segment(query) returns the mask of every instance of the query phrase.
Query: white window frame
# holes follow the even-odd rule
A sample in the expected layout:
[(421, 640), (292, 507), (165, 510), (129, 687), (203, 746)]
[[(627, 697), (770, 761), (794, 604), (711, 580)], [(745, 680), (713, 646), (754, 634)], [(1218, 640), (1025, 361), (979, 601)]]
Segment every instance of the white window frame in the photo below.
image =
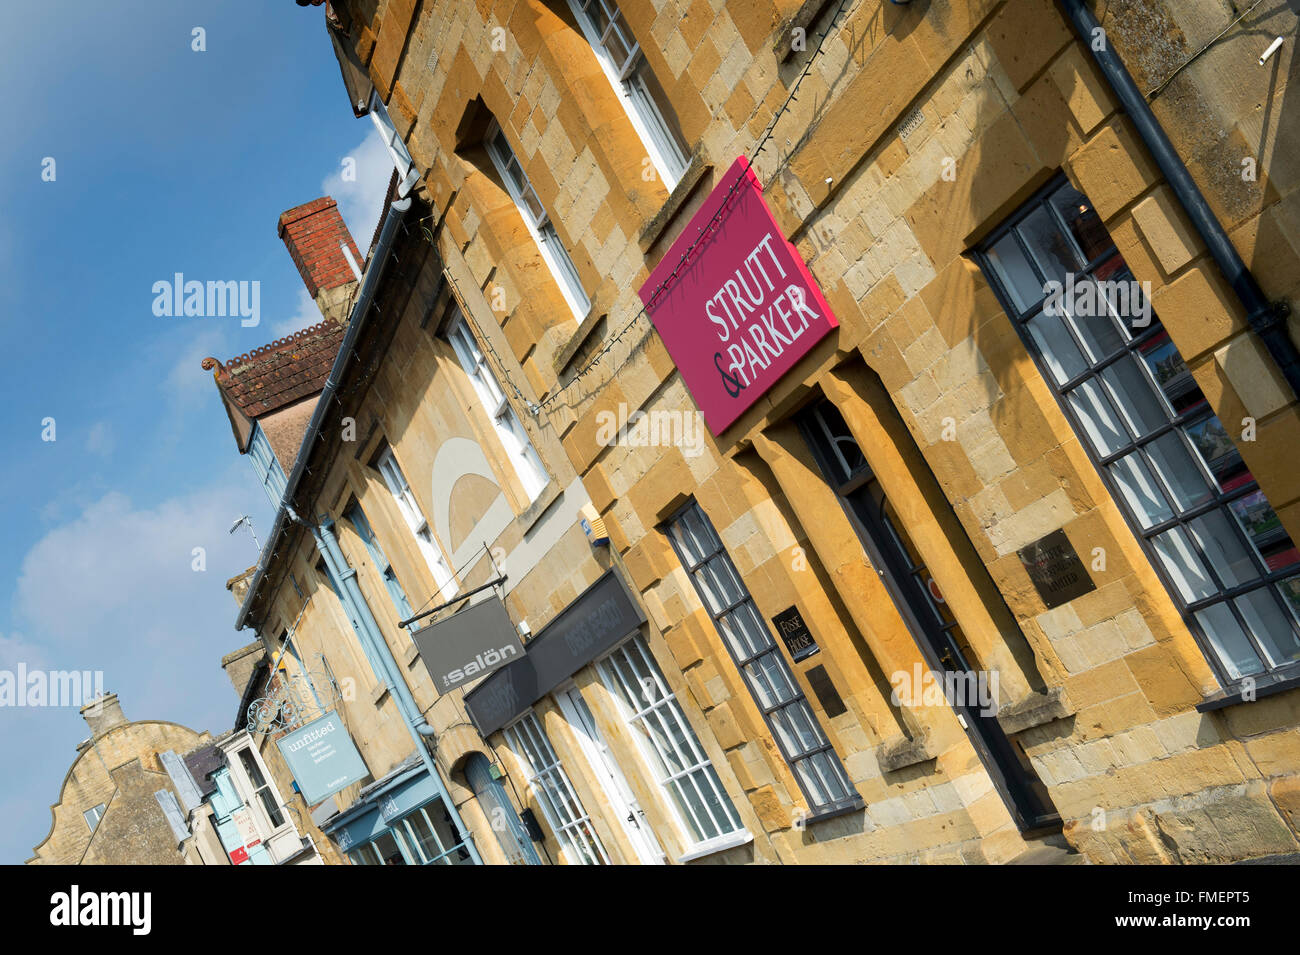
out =
[(567, 725), (577, 741), (590, 771), (601, 787), (610, 808), (619, 818), (619, 822), (640, 863), (644, 865), (660, 865), (667, 861), (661, 844), (614, 754), (596, 723), (595, 717), (576, 683), (570, 680), (554, 691), (553, 696)]
[(566, 249), (503, 130), (495, 118), (490, 123), (484, 139), (484, 146), (509, 194), (515, 203), (525, 224), (576, 319), (581, 321), (590, 310), (591, 305), (571, 256)]
[(247, 453), (264, 491), (274, 509), (279, 507), (287, 485), (287, 479), (265, 433), (255, 421), (248, 445)]
[[(226, 751), (228, 767), (237, 792), (246, 807), (252, 811), (261, 826), (265, 826), (264, 843), (280, 833), (290, 829), (296, 831), (296, 827), (265, 763), (256, 747), (248, 745)], [(248, 752), (264, 781), (261, 787), (256, 786), (255, 781), (249, 777), (241, 757), (243, 752)], [(273, 802), (282, 820), (279, 826), (275, 824), (261, 796), (264, 791)]]
[[(98, 824), (102, 819), (106, 811), (106, 803), (101, 803), (96, 806), (83, 812), (83, 817), (92, 833), (97, 829)], [(91, 819), (92, 813), (94, 817), (93, 822)]]
[(561, 848), (561, 856), (569, 864), (594, 865), (610, 865), (611, 861), (588, 812), (585, 808), (561, 762), (535, 710), (530, 709), (504, 731), (507, 742), (524, 772), (530, 792), (534, 792), (544, 815)]
[(369, 114), (397, 172), (399, 181), (398, 196), (404, 198), (419, 179), (420, 174), (405, 144), (398, 133), (381, 98), (376, 91), (372, 91), (368, 109)]
[[(642, 635), (636, 634), (597, 661), (596, 669), (635, 741), (645, 765), (650, 768), (667, 806), (685, 841), (686, 852), (678, 861), (686, 861), (749, 842), (753, 838), (744, 825), (728, 792)], [(657, 697), (635, 711), (630, 708), (625, 692), (637, 698), (651, 690), (628, 686), (614, 658), (629, 654), (631, 647), (650, 665), (646, 679), (652, 679)], [(731, 812), (731, 818), (717, 819), (710, 811), (695, 774), (702, 772), (714, 788), (719, 806)], [(718, 831), (710, 836), (687, 798), (688, 786), (694, 787), (702, 807), (708, 815), (708, 823)], [(686, 743), (693, 744), (693, 752), (684, 752), (666, 718), (676, 722)], [(669, 758), (674, 758), (686, 767), (674, 773), (669, 767)], [(674, 750), (668, 757), (662, 752), (663, 740), (668, 740)], [(659, 732), (650, 729), (650, 721), (658, 722)]]
[(460, 590), (455, 576), (420, 507), (390, 446), (386, 446), (376, 461), (376, 465), (408, 527), (411, 531), (444, 600), (449, 600)]
[[(690, 158), (685, 146), (673, 132), (662, 112), (646, 88), (642, 73), (650, 68), (638, 43), (632, 35), (616, 3), (611, 0), (568, 0), (571, 9), (590, 46), (668, 191), (672, 191), (681, 180), (689, 164)], [(617, 63), (606, 44), (610, 31), (618, 31), (621, 42), (630, 50), (623, 63)], [(604, 32), (599, 31), (589, 11), (595, 4), (600, 4), (609, 23)]]
[(464, 371), (468, 375), (524, 490), (529, 503), (537, 499), (550, 480), (545, 468), (531, 441), (488, 365), (473, 333), (458, 306), (454, 306), (454, 315), (448, 326), (447, 336)]

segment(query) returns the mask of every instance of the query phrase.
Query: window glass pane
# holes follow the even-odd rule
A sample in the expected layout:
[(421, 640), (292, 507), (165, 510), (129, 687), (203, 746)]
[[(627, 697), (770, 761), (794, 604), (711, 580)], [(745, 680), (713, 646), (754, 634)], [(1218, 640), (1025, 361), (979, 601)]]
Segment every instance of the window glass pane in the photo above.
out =
[(1290, 537), (1282, 526), (1280, 520), (1261, 491), (1255, 491), (1244, 495), (1229, 504), (1230, 509), (1260, 556), (1270, 570), (1279, 570), (1296, 562), (1300, 555)]
[(1042, 301), (1045, 295), (1042, 281), (1034, 271), (1013, 235), (1009, 233), (990, 248), (987, 253), (988, 258), (1018, 310), (1022, 314)]
[(1139, 350), (1153, 377), (1175, 413), (1181, 415), (1204, 401), (1204, 397), (1180, 355), (1165, 333), (1161, 333), (1143, 346)]
[(1041, 206), (1018, 226), (1017, 230), (1047, 281), (1065, 282), (1067, 273), (1074, 272), (1080, 265), (1070, 242), (1061, 231), (1047, 209)]
[(417, 846), (424, 862), (429, 862), (441, 855), (444, 848), (421, 810), (405, 818), (405, 822), (409, 825), (413, 843)]
[(1244, 676), (1261, 672), (1264, 668), (1237, 621), (1226, 604), (1219, 603), (1195, 614), (1221, 664), (1232, 679), (1239, 679)]
[(1189, 452), (1177, 433), (1169, 432), (1145, 446), (1146, 453), (1155, 471), (1173, 496), (1176, 505), (1183, 510), (1205, 502), (1212, 496), (1213, 492), (1196, 461)]
[(1074, 378), (1086, 370), (1087, 365), (1077, 345), (1069, 333), (1061, 317), (1044, 313), (1030, 320), (1026, 326), (1040, 353), (1058, 383), (1062, 384)]
[(1185, 601), (1190, 602), (1212, 596), (1217, 593), (1218, 589), (1181, 528), (1174, 528), (1153, 539), (1153, 544), (1175, 585)]
[[(1071, 324), (1083, 342), (1093, 363), (1098, 362), (1114, 353), (1124, 346), (1126, 342), (1108, 308), (1095, 309), (1086, 314), (1074, 309), (1068, 301), (1065, 306), (1071, 317)], [(1083, 280), (1077, 280), (1081, 285)]]
[(1300, 575), (1282, 580), (1277, 586), (1285, 602), (1293, 614), (1300, 620)]
[(382, 864), (387, 865), (403, 865), (407, 864), (392, 834), (386, 832), (374, 840), (373, 844), (379, 854)]
[(1109, 235), (1089, 201), (1079, 192), (1067, 184), (1053, 193), (1049, 201), (1082, 251), (1086, 261), (1095, 259), (1113, 245)]
[(1125, 356), (1105, 368), (1100, 375), (1109, 388), (1115, 406), (1120, 410), (1135, 437), (1143, 437), (1170, 420), (1145, 373), (1131, 356)]
[(1119, 423), (1118, 417), (1095, 379), (1088, 379), (1069, 393), (1067, 397), (1086, 432), (1094, 450), (1100, 456), (1107, 456), (1130, 443), (1130, 438)]
[(1209, 565), (1227, 587), (1234, 587), (1258, 578), (1259, 572), (1249, 553), (1222, 510), (1215, 510), (1195, 519), (1188, 525)]
[(1121, 257), (1117, 255), (1098, 267), (1094, 275), (1098, 280), (1108, 305), (1120, 327), (1131, 337), (1136, 337), (1146, 332), (1155, 321), (1155, 317), (1145, 296)]
[(1300, 641), (1297, 637), (1295, 622), (1289, 614), (1285, 614), (1269, 588), (1261, 588), (1240, 597), (1235, 602), (1248, 627), (1267, 656), (1269, 665), (1276, 668), (1300, 660)]
[(1234, 444), (1217, 417), (1212, 416), (1185, 428), (1185, 432), (1200, 453), (1210, 471), (1223, 491), (1230, 491), (1254, 479), (1246, 469)]

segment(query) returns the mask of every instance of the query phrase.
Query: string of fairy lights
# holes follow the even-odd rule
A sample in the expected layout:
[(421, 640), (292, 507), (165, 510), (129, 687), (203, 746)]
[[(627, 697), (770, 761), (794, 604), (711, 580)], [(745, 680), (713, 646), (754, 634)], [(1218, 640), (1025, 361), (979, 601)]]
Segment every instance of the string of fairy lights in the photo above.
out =
[[(595, 393), (594, 389), (578, 395), (574, 401), (560, 402), (587, 378), (648, 314), (647, 310), (687, 266), (694, 252), (715, 230), (730, 205), (732, 197), (747, 177), (741, 174), (729, 187), (717, 209), (708, 222), (698, 227), (698, 234), (684, 250), (675, 266), (657, 286), (642, 305), (602, 345), (577, 371), (570, 380), (539, 402), (532, 402), (519, 387), (493, 345), (490, 336), (478, 335), (498, 373), (513, 395), (540, 424), (542, 416), (561, 408), (573, 411), (584, 401)], [(746, 154), (747, 165), (751, 166), (768, 146), (779, 121), (797, 99), (799, 88), (823, 52), (824, 43), (846, 10), (856, 0), (840, 0), (836, 10), (818, 36), (811, 55), (762, 133)], [(635, 340), (622, 362), (607, 371), (611, 377), (629, 361), (644, 339), (642, 335)], [(459, 298), (461, 294), (453, 278), (447, 275)]]

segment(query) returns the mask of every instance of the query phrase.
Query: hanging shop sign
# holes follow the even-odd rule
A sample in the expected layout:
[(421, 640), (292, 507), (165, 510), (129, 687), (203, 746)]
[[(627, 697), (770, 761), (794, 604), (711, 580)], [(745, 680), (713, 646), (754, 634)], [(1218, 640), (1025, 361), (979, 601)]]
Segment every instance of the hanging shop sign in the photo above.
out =
[(422, 628), (413, 634), (413, 638), (428, 671), (433, 678), (441, 695), (462, 684), (478, 679), (524, 655), (523, 648), (515, 634), (515, 628), (501, 600), (493, 596)]
[(810, 271), (769, 211), (758, 179), (743, 156), (727, 171), (639, 292), (647, 312), (715, 437), (720, 434), (765, 393), (838, 324)]
[(572, 602), (531, 640), (523, 658), (499, 670), (465, 696), (466, 708), (484, 738), (501, 728), (579, 670), (639, 629), (646, 619), (617, 574), (611, 569)]
[(308, 805), (314, 805), (349, 785), (366, 777), (369, 772), (340, 717), (332, 710), (322, 716), (278, 739), (277, 744)]

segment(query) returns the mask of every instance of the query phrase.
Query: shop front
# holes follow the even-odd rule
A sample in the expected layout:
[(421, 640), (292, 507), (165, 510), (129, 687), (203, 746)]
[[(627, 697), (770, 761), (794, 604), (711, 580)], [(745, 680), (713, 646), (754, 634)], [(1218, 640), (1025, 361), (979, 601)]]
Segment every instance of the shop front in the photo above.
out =
[(440, 788), (417, 756), (412, 756), (382, 778), (364, 789), (355, 805), (322, 825), (322, 829), (346, 853), (354, 865), (473, 865), (465, 834), (456, 827), (440, 795)]

